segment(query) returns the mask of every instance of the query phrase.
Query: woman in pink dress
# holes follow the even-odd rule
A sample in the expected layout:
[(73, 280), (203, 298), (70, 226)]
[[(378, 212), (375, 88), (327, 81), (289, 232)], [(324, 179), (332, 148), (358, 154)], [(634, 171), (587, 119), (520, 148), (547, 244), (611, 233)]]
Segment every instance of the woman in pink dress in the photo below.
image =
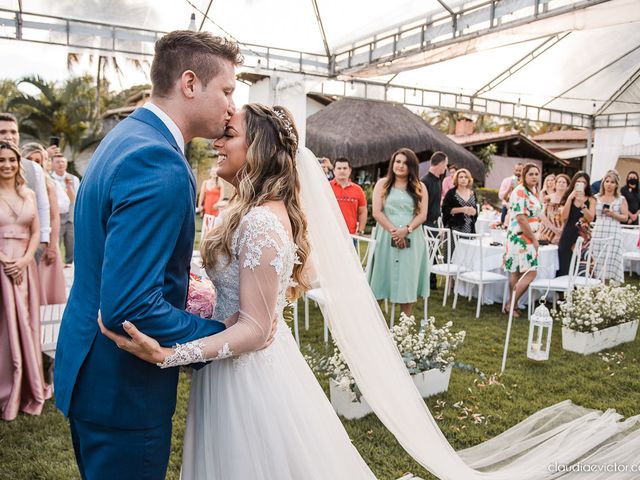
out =
[(39, 292), (34, 256), (39, 243), (39, 223), (34, 193), (25, 186), (25, 181), (20, 171), (20, 152), (14, 144), (0, 140), (0, 293), (2, 297), (0, 304), (0, 413), (3, 420), (9, 421), (15, 419), (20, 411), (34, 415), (41, 413), (45, 400), (52, 395), (44, 381), (40, 343)]
[[(50, 207), (50, 219), (51, 231), (49, 244), (44, 250), (42, 257), (37, 267), (40, 281), (40, 304), (45, 305), (66, 303), (66, 289), (63, 268), (63, 263), (60, 252), (59, 245), (60, 220), (58, 203), (57, 188), (63, 189), (46, 173), (45, 178)], [(48, 172), (49, 160), (47, 152), (42, 145), (34, 142), (25, 144), (21, 150), (24, 157), (37, 163), (43, 167), (44, 171)], [(60, 193), (66, 195), (65, 191)]]

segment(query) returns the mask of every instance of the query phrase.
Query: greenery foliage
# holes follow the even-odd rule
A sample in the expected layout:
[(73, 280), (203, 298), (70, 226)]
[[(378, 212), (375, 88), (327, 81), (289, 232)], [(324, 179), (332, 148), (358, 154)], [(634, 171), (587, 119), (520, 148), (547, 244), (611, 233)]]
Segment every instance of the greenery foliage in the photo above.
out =
[(493, 167), (494, 162), (493, 159), (493, 155), (495, 155), (497, 151), (497, 144), (489, 144), (479, 150), (476, 155), (480, 158), (485, 168), (485, 176), (488, 175)]
[(501, 208), (501, 203), (499, 198), (499, 194), (498, 190), (481, 187), (482, 188), (475, 189), (477, 199), (481, 205), (485, 199), (493, 206), (497, 208)]

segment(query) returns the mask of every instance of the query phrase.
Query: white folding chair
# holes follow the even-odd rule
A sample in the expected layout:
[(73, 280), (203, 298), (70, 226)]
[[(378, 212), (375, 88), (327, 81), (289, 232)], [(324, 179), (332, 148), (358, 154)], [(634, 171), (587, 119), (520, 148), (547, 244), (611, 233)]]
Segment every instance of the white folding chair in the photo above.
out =
[(215, 222), (216, 216), (208, 214), (204, 214), (202, 221), (202, 225), (201, 232), (200, 242), (202, 242), (206, 235), (213, 227)]
[(571, 258), (568, 274), (550, 279), (534, 279), (530, 284), (528, 290), (528, 307), (527, 305), (528, 318), (530, 318), (533, 308), (533, 293), (536, 291), (549, 291), (553, 296), (553, 303), (555, 308), (556, 294), (559, 292), (567, 295), (574, 285), (576, 276), (578, 275), (580, 264), (580, 259), (583, 242), (583, 238), (579, 237), (576, 242)]
[(575, 286), (580, 287), (594, 287), (604, 283), (610, 260), (611, 250), (613, 242), (613, 237), (597, 237), (591, 239), (587, 250), (585, 266), (578, 274), (575, 279)]
[(445, 285), (443, 295), (443, 301), (442, 305), (446, 306), (448, 296), (452, 280), (458, 273), (462, 266), (452, 263), (451, 258), (452, 251), (456, 248), (452, 239), (451, 230), (446, 228), (439, 228), (424, 226), (425, 235), (427, 243), (428, 251), (433, 253), (429, 255), (430, 274), (431, 273), (445, 277)]
[[(629, 265), (629, 273), (632, 274), (634, 270), (634, 265), (636, 262), (640, 262), (640, 247), (637, 243), (633, 245), (634, 248), (630, 250), (624, 251), (623, 256), (624, 266)], [(623, 225), (622, 227), (624, 235), (628, 232), (633, 235), (636, 242), (640, 239), (640, 225)], [(623, 240), (623, 246), (624, 244), (624, 238)]]
[(41, 349), (43, 353), (55, 359), (55, 354), (62, 317), (67, 304), (53, 304), (51, 305), (41, 305), (40, 310), (41, 336)]
[[(372, 233), (372, 237), (368, 237), (356, 235), (350, 235), (351, 240), (355, 242), (355, 247), (363, 268), (364, 273), (367, 277), (375, 249), (375, 240)], [(309, 300), (313, 300), (316, 304), (321, 305), (326, 301), (322, 287), (318, 287), (306, 291), (304, 297), (304, 311), (305, 329), (309, 330)], [(329, 333), (327, 319), (323, 319), (324, 324), (323, 331), (324, 342), (328, 343)], [(294, 330), (298, 331), (298, 310), (297, 303), (294, 307)], [(363, 248), (365, 249), (363, 254)]]
[[(462, 252), (463, 261), (457, 263), (464, 269), (459, 269), (456, 278), (456, 285), (460, 285), (460, 282), (478, 286), (478, 297), (476, 311), (476, 318), (480, 318), (479, 317), (484, 289), (487, 285), (504, 283), (504, 287), (502, 304), (504, 305), (506, 294), (506, 289), (508, 282), (508, 278), (503, 274), (484, 270), (483, 260), (484, 256), (483, 249), (483, 234), (469, 234), (453, 230), (454, 244), (457, 250), (464, 249), (468, 245), (477, 244), (477, 250), (471, 255), (466, 254), (471, 249)], [(456, 288), (452, 308), (456, 309), (458, 294), (458, 288)]]

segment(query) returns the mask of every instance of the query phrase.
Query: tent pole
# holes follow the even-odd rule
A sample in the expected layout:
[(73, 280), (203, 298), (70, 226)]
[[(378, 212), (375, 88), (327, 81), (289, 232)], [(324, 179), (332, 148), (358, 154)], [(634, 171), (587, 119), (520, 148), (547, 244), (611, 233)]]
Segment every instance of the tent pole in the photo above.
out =
[(595, 117), (593, 114), (590, 118), (590, 122), (588, 130), (587, 148), (587, 152), (585, 164), (584, 168), (586, 172), (588, 172), (591, 177), (592, 173), (592, 152), (593, 134), (595, 126)]

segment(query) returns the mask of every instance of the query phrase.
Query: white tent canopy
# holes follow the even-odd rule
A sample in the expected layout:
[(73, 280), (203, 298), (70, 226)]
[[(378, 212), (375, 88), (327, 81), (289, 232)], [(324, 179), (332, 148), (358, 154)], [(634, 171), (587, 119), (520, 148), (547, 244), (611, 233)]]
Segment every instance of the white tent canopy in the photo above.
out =
[(303, 73), (307, 78), (307, 89), (324, 93), (394, 101), (418, 107), (441, 108), (564, 124), (583, 128), (640, 127), (640, 2), (633, 0), (400, 0), (393, 2), (378, 0), (309, 0), (236, 0), (232, 1), (192, 0), (0, 0), (0, 33), (2, 53), (14, 51), (15, 64), (26, 61), (37, 71), (40, 62), (25, 54), (28, 41), (46, 45), (46, 55), (37, 55), (41, 62), (67, 52), (95, 54), (96, 48), (117, 58), (122, 78), (141, 80), (140, 62), (135, 63), (137, 71), (127, 59), (143, 59), (142, 68), (147, 68), (155, 40), (165, 31), (187, 28), (192, 13), (196, 15), (191, 27), (232, 37), (242, 44), (246, 60), (244, 69), (264, 74), (275, 71)]

